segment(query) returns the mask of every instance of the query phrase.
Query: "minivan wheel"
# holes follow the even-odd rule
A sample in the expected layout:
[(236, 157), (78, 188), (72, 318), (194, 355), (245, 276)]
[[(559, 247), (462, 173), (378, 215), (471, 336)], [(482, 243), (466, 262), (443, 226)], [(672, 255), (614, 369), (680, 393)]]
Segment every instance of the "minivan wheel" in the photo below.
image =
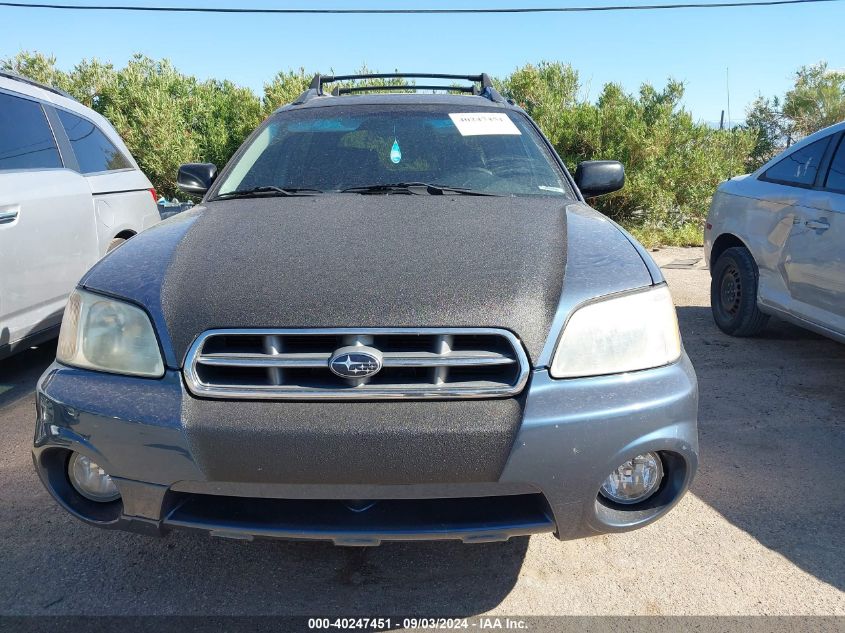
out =
[(112, 239), (107, 249), (107, 254), (113, 250), (125, 242), (127, 240), (124, 238), (116, 237)]
[(732, 336), (747, 337), (759, 334), (768, 322), (768, 316), (760, 311), (757, 304), (758, 268), (750, 252), (743, 247), (732, 247), (723, 252), (714, 266), (711, 278), (711, 307), (715, 323), (724, 332)]

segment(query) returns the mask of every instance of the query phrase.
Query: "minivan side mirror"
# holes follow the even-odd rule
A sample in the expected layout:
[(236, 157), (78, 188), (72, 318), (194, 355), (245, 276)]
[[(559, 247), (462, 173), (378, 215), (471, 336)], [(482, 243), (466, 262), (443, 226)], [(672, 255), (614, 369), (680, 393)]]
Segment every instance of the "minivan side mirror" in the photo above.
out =
[(217, 175), (217, 166), (211, 163), (188, 163), (180, 166), (178, 170), (177, 181), (177, 187), (182, 191), (189, 194), (198, 195), (203, 195), (210, 187), (214, 181)]
[(599, 196), (623, 189), (625, 182), (624, 167), (619, 161), (597, 160), (595, 161), (585, 161), (578, 164), (575, 175), (575, 182), (584, 197), (589, 198)]

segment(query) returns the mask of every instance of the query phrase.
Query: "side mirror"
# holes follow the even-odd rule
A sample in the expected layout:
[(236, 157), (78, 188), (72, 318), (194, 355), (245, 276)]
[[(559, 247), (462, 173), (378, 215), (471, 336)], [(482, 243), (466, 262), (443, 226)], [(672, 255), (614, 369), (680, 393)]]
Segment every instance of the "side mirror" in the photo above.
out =
[(602, 160), (604, 161), (583, 161), (577, 167), (575, 177), (576, 184), (585, 198), (595, 197), (623, 189), (625, 182), (624, 166), (618, 161)]
[(185, 193), (197, 195), (203, 195), (210, 187), (214, 181), (217, 175), (217, 169), (216, 165), (209, 163), (188, 163), (180, 166), (178, 170), (177, 183), (178, 188)]

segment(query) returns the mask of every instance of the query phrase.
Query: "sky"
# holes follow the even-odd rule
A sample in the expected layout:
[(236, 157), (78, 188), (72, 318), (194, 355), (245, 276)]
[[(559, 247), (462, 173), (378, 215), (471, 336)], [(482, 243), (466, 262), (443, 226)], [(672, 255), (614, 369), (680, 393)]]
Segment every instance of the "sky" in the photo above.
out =
[[(684, 107), (697, 119), (713, 123), (727, 107), (729, 86), (731, 119), (742, 120), (747, 106), (759, 95), (781, 95), (790, 87), (795, 69), (824, 60), (833, 68), (845, 68), (845, 43), (840, 32), (845, 20), (845, 2), (827, 4), (749, 8), (573, 14), (356, 16), (167, 14), (124, 12), (82, 12), (0, 7), (0, 58), (25, 50), (55, 55), (60, 68), (69, 69), (82, 59), (94, 57), (121, 66), (135, 53), (170, 59), (179, 70), (202, 78), (228, 79), (259, 92), (278, 71), (303, 67), (308, 71), (349, 73), (366, 64), (371, 70), (504, 75), (522, 65), (546, 60), (568, 62), (579, 71), (586, 96), (595, 98), (606, 82), (619, 82), (627, 91), (636, 91), (644, 81), (662, 87), (670, 76), (685, 83)], [(464, 7), (579, 6), (610, 4), (652, 4), (659, 0), (477, 0), (416, 0), (396, 2), (378, 0), (161, 0), (145, 3), (138, 0), (64, 0), (71, 4), (114, 4), (241, 7), (402, 8)]]

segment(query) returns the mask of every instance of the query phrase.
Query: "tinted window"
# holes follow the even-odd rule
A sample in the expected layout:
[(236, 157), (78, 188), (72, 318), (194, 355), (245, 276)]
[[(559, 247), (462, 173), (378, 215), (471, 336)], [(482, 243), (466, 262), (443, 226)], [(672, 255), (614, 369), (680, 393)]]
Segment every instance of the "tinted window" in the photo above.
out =
[(242, 155), (220, 188), (219, 193), (269, 186), (339, 191), (350, 188), (408, 182), (422, 182), (442, 186), (467, 188), (493, 194), (563, 196), (569, 193), (564, 175), (545, 147), (541, 138), (523, 115), (505, 110), (473, 110), (463, 106), (445, 105), (343, 106), (312, 108), (279, 113), (260, 133)]
[(63, 110), (58, 110), (59, 117), (70, 141), (82, 173), (87, 174), (127, 168), (132, 167), (124, 156), (111, 142), (100, 129), (95, 126), (92, 122)]
[(826, 187), (840, 191), (845, 191), (845, 136), (841, 142), (840, 140), (839, 146), (832, 160), (826, 182)]
[(764, 179), (777, 181), (787, 184), (810, 186), (814, 184), (820, 164), (830, 139), (827, 137), (793, 152), (765, 172)]
[(0, 93), (0, 170), (51, 168), (59, 168), (63, 165), (52, 133), (41, 105), (37, 102)]

